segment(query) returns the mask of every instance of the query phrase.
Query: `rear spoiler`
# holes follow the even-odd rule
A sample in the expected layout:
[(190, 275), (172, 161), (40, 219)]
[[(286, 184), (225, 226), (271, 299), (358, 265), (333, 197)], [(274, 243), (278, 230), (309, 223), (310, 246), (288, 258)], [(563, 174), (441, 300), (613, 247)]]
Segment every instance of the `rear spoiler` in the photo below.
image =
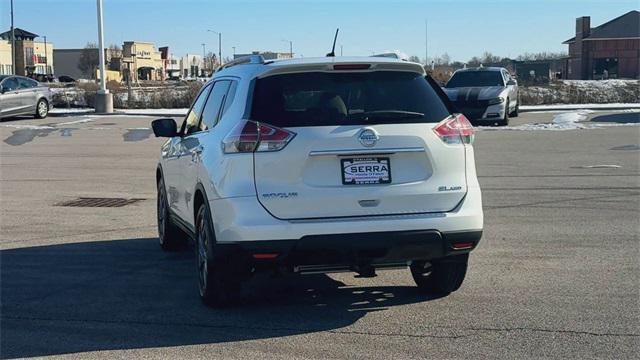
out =
[(273, 68), (269, 69), (257, 76), (258, 79), (275, 75), (296, 73), (305, 72), (334, 72), (334, 65), (351, 65), (366, 64), (370, 65), (367, 69), (355, 70), (354, 71), (364, 72), (381, 71), (402, 71), (419, 73), (424, 75), (425, 71), (422, 65), (409, 62), (368, 62), (364, 59), (360, 62), (337, 62), (313, 64), (302, 64), (282, 66), (274, 66)]

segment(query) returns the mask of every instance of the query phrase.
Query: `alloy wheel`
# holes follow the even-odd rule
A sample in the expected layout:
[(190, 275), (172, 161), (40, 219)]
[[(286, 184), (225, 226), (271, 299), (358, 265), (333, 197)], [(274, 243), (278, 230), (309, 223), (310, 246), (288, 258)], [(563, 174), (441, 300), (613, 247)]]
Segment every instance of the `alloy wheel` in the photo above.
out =
[(208, 278), (208, 259), (207, 248), (209, 239), (205, 228), (206, 222), (202, 216), (198, 225), (197, 257), (197, 261), (199, 281), (199, 287), (200, 295), (204, 296), (206, 290)]
[[(164, 191), (161, 187), (158, 192), (157, 209), (157, 217), (159, 237), (159, 241), (161, 245), (164, 243), (165, 231), (166, 213), (165, 196)], [(162, 182), (161, 184), (158, 186), (162, 186)]]
[(47, 106), (46, 102), (42, 101), (41, 100), (38, 104), (38, 115), (41, 117), (45, 117), (47, 114), (48, 109)]

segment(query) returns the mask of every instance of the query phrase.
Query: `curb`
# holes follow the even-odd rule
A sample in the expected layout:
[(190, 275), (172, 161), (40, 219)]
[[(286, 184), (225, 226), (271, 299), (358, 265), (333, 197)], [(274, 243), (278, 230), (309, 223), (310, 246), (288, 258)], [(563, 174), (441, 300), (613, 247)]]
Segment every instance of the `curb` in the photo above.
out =
[(605, 106), (591, 107), (587, 106), (583, 107), (579, 106), (579, 104), (568, 104), (564, 106), (559, 105), (557, 106), (546, 106), (543, 108), (532, 108), (526, 109), (520, 108), (519, 111), (523, 113), (526, 112), (549, 111), (566, 111), (589, 110), (600, 110), (604, 111), (621, 110), (636, 109), (640, 109), (640, 104), (630, 104), (627, 106)]
[(164, 117), (183, 117), (187, 114), (183, 113), (173, 113), (169, 112), (165, 113), (159, 113), (151, 112), (153, 113), (140, 112), (132, 113), (117, 111), (112, 112), (114, 113), (97, 113), (93, 110), (71, 112), (67, 112), (49, 113), (48, 116), (53, 117), (64, 117), (80, 115), (95, 115), (99, 116), (106, 115), (131, 116), (154, 116), (159, 118)]

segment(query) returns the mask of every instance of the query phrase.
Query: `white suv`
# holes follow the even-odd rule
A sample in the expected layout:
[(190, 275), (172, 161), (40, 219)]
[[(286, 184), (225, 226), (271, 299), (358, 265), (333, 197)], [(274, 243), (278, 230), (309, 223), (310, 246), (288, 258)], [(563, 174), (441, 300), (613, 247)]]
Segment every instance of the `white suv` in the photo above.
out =
[(189, 238), (195, 242), (200, 294), (207, 305), (229, 304), (240, 289), (240, 283), (258, 271), (309, 273), (340, 271), (353, 271), (364, 277), (375, 276), (375, 269), (409, 267), (418, 286), (428, 292), (447, 294), (459, 288), (465, 276), (469, 252), (476, 247), (482, 235), (483, 217), (480, 191), (474, 163), (473, 129), (464, 115), (454, 114), (446, 96), (419, 64), (384, 58), (311, 58), (265, 62), (261, 56), (250, 56), (225, 65), (201, 90), (179, 129), (173, 119), (157, 119), (152, 124), (155, 135), (170, 138), (163, 144), (157, 173), (159, 242), (164, 250), (181, 249)]

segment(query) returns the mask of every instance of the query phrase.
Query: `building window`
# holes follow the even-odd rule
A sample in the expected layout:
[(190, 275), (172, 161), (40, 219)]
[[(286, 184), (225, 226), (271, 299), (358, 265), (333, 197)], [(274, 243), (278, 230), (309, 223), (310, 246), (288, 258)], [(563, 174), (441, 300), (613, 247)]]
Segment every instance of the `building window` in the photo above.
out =
[(599, 79), (618, 78), (618, 58), (593, 58), (593, 79)]
[(29, 47), (27, 47), (24, 49), (25, 53), (25, 65), (30, 66), (34, 65), (34, 49)]

